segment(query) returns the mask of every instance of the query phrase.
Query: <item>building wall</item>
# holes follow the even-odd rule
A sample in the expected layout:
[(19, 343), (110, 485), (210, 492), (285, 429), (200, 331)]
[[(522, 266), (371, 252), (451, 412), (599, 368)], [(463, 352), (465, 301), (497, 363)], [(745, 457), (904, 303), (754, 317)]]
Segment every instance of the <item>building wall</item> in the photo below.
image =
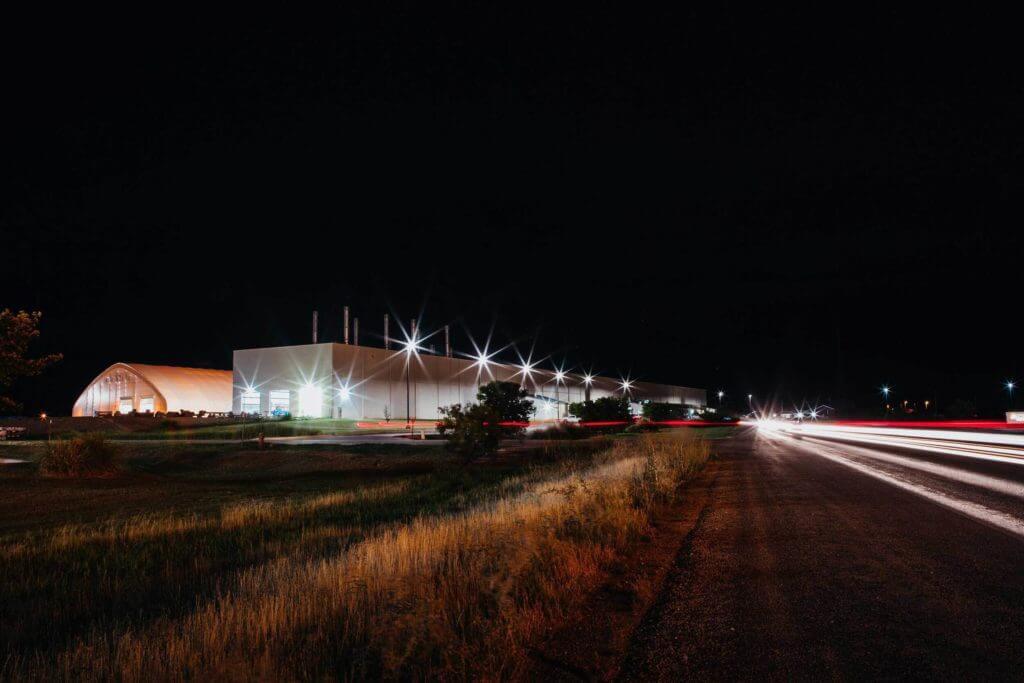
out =
[[(555, 383), (552, 372), (535, 370), (526, 382), (515, 366), (490, 363), (483, 369), (467, 359), (421, 354), (407, 360), (406, 352), (361, 346), (327, 343), (234, 351), (232, 411), (242, 413), (243, 397), (248, 393), (252, 406), (257, 392), (261, 414), (270, 414), (270, 391), (287, 391), (292, 415), (311, 414), (303, 405), (302, 397), (321, 392), (320, 409), (310, 416), (406, 420), (408, 412), (415, 419), (437, 419), (442, 406), (475, 401), (478, 386), (494, 380), (513, 381), (524, 385), (533, 394), (540, 397), (537, 419), (564, 417), (567, 403), (581, 401), (587, 397), (587, 389), (579, 375), (569, 375), (565, 383)], [(699, 389), (634, 381), (630, 393), (630, 399), (701, 406), (706, 403), (706, 391)], [(621, 384), (616, 379), (597, 377), (590, 388), (590, 399), (622, 394)]]

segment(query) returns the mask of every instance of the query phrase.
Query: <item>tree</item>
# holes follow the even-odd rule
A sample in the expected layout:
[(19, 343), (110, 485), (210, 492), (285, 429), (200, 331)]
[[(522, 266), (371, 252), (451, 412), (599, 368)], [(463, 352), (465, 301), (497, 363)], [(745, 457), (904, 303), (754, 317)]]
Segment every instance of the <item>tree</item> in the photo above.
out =
[(38, 375), (51, 365), (63, 359), (61, 354), (51, 354), (31, 359), (28, 354), (30, 343), (39, 336), (39, 325), (42, 313), (21, 311), (16, 313), (4, 308), (0, 313), (0, 412), (11, 412), (19, 410), (21, 406), (12, 398), (6, 395), (17, 380)]
[(477, 396), (479, 403), (466, 405), (456, 404), (440, 409), (443, 417), (438, 426), (438, 431), (448, 438), (448, 447), (468, 460), (495, 452), (502, 438), (509, 438), (521, 435), (527, 422), (535, 409), (526, 392), (517, 383), (496, 381), (483, 386), (479, 390)]
[(480, 387), (477, 396), (478, 401), (491, 410), (499, 417), (499, 422), (504, 423), (502, 428), (504, 436), (509, 437), (521, 435), (524, 430), (524, 426), (533, 414), (536, 408), (528, 398), (529, 394), (520, 385), (513, 382), (495, 381)]
[(656, 422), (687, 419), (689, 415), (689, 406), (681, 404), (674, 404), (652, 402), (646, 403), (642, 406), (643, 416), (649, 420)]
[(632, 421), (632, 415), (629, 400), (625, 396), (621, 397), (608, 396), (592, 401), (587, 401), (569, 404), (569, 413), (584, 422), (623, 422), (628, 423)]

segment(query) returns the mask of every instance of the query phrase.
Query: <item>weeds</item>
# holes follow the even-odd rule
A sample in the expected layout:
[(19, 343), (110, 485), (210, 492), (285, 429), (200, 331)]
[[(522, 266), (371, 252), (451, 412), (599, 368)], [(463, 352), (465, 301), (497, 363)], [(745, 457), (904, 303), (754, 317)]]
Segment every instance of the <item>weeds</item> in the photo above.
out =
[(110, 474), (115, 470), (114, 464), (115, 448), (105, 440), (103, 436), (98, 434), (88, 434), (70, 439), (57, 439), (47, 444), (47, 448), (40, 462), (40, 473), (45, 476), (58, 477), (73, 477), (102, 476)]
[[(600, 453), (574, 457), (509, 477), (477, 495), (464, 491), (447, 496), (456, 505), (424, 506), (413, 519), (382, 524), (358, 518), (370, 503), (388, 507), (413, 496), (425, 480), (365, 491), (331, 494), (279, 506), (256, 503), (225, 508), (217, 518), (136, 519), (90, 533), (75, 529), (5, 547), (0, 557), (8, 577), (11, 569), (38, 570), (28, 559), (48, 557), (54, 573), (31, 579), (23, 577), (17, 600), (41, 606), (59, 583), (61, 559), (95, 546), (97, 562), (111, 553), (131, 559), (141, 539), (160, 544), (156, 564), (139, 563), (149, 573), (170, 555), (215, 558), (219, 555), (194, 550), (235, 542), (234, 553), (251, 542), (265, 549), (231, 571), (198, 565), (219, 578), (208, 591), (183, 591), (179, 598), (189, 609), (157, 609), (151, 619), (131, 620), (118, 611), (92, 620), (90, 627), (52, 650), (34, 650), (25, 640), (0, 655), (0, 677), (139, 680), (195, 678), (382, 678), (508, 679), (522, 672), (527, 646), (592, 590), (615, 555), (648, 530), (650, 514), (658, 504), (672, 499), (680, 483), (708, 458), (707, 446), (696, 438), (646, 435), (626, 441), (603, 442)], [(108, 599), (93, 591), (90, 577), (84, 564), (67, 580), (61, 606)], [(336, 515), (343, 509), (355, 515), (343, 521)], [(161, 580), (182, 581), (173, 571)], [(557, 444), (569, 456), (569, 444)]]

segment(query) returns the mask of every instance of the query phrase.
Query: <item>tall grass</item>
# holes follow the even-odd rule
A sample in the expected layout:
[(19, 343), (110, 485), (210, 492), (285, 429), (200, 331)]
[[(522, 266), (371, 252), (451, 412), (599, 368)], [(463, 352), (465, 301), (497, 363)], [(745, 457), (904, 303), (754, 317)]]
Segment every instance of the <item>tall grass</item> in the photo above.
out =
[(44, 476), (59, 477), (106, 476), (115, 470), (114, 461), (116, 451), (104, 438), (102, 434), (87, 434), (69, 439), (57, 439), (48, 443), (44, 455), (40, 462), (40, 471)]
[[(247, 567), (188, 611), (134, 624), (100, 622), (57, 652), (30, 654), (9, 652), (0, 675), (72, 679), (288, 678), (512, 678), (522, 671), (528, 645), (552, 622), (562, 618), (601, 577), (603, 567), (648, 528), (651, 511), (674, 496), (680, 482), (707, 460), (708, 448), (702, 440), (690, 437), (647, 436), (620, 441), (585, 465), (547, 471), (547, 476), (514, 478), (494, 489), (489, 498), (462, 511), (420, 516), (411, 521), (381, 526), (336, 554), (284, 552)], [(287, 512), (253, 505), (224, 512), (217, 523), (234, 531), (273, 525), (280, 515), (314, 515), (331, 500), (308, 501)], [(178, 527), (147, 528), (139, 522), (130, 532), (172, 536)], [(325, 533), (324, 527), (309, 526), (306, 534)], [(86, 540), (76, 537), (53, 542), (68, 544)]]

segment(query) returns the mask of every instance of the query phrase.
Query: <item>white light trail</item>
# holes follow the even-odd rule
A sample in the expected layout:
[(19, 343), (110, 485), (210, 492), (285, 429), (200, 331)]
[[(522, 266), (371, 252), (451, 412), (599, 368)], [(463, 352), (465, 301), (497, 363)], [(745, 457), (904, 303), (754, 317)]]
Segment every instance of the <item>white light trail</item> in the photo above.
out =
[(1024, 521), (1010, 515), (973, 502), (953, 497), (931, 488), (878, 470), (832, 452), (833, 448), (807, 445), (796, 442), (793, 445), (827, 459), (920, 496), (970, 517), (1020, 536), (1024, 538)]

